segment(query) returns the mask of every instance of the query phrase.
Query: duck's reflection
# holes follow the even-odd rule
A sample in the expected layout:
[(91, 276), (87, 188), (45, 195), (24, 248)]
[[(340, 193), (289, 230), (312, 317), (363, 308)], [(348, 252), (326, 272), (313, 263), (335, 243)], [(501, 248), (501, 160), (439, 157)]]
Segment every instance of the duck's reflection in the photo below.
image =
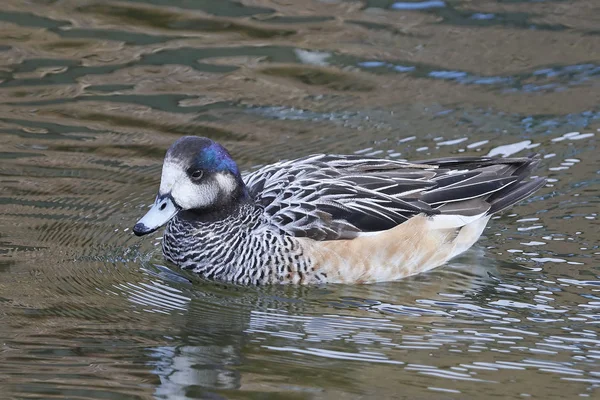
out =
[[(158, 398), (181, 399), (195, 398), (199, 393), (217, 396), (219, 391), (255, 387), (256, 373), (244, 374), (245, 359), (274, 359), (279, 353), (287, 362), (300, 354), (308, 354), (331, 360), (343, 359), (382, 364), (404, 365), (405, 361), (389, 353), (386, 349), (439, 349), (441, 342), (420, 338), (407, 339), (416, 320), (421, 326), (448, 320), (447, 300), (462, 296), (467, 292), (476, 292), (495, 282), (491, 277), (494, 267), (480, 263), (483, 252), (472, 251), (454, 263), (430, 273), (402, 281), (373, 285), (331, 285), (320, 287), (279, 286), (259, 287), (247, 287), (209, 283), (182, 284), (180, 280), (161, 280), (155, 274), (148, 283), (129, 286), (129, 299), (149, 311), (171, 314), (168, 341), (174, 344), (151, 349), (153, 372), (161, 379), (155, 393)], [(270, 376), (277, 373), (277, 367), (265, 365)]]
[(155, 391), (155, 395), (160, 398), (180, 399), (198, 398), (195, 396), (190, 397), (190, 392), (195, 390), (206, 391), (221, 389), (235, 389), (240, 387), (241, 376), (239, 372), (229, 369), (228, 366), (239, 364), (239, 348), (234, 344), (228, 345), (188, 345), (159, 347), (153, 351), (152, 357), (157, 359), (153, 372), (159, 376), (160, 384)]

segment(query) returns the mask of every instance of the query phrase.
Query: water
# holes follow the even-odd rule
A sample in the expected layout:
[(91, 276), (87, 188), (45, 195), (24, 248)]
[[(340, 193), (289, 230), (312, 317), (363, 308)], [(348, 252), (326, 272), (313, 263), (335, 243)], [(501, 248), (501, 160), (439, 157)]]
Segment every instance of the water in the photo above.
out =
[[(4, 0), (0, 12), (0, 390), (2, 398), (144, 399), (231, 398), (569, 398), (598, 396), (600, 381), (600, 286), (598, 138), (600, 131), (600, 35), (596, 1), (314, 1), (310, 2), (149, 0), (145, 1)], [(403, 281), (361, 286), (285, 287), (244, 287), (205, 282), (164, 264), (159, 249), (159, 236), (139, 239), (129, 230), (154, 199), (165, 149), (183, 134), (207, 135), (226, 144), (245, 171), (281, 159), (325, 151), (413, 159), (461, 154), (523, 155), (538, 151), (544, 158), (539, 174), (549, 176), (549, 184), (530, 199), (493, 220), (475, 248), (448, 265)]]

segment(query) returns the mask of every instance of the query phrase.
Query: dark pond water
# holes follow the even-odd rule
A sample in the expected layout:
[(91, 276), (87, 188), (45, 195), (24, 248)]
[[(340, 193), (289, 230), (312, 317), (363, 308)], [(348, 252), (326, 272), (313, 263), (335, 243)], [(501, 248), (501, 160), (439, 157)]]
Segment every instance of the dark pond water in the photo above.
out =
[[(134, 399), (243, 398), (321, 399), (386, 398), (571, 398), (600, 396), (600, 250), (599, 246), (600, 6), (596, 0), (564, 1), (329, 1), (89, 0), (2, 0), (0, 12), (0, 398)], [(184, 134), (206, 135), (228, 146), (245, 171), (266, 163), (316, 152), (357, 153), (411, 159), (462, 154), (476, 155), (541, 153), (544, 158), (539, 174), (549, 176), (549, 184), (527, 201), (493, 220), (475, 248), (442, 268), (402, 281), (375, 285), (253, 288), (202, 282), (163, 263), (158, 238), (134, 238), (130, 228), (152, 201), (157, 189), (164, 150)]]

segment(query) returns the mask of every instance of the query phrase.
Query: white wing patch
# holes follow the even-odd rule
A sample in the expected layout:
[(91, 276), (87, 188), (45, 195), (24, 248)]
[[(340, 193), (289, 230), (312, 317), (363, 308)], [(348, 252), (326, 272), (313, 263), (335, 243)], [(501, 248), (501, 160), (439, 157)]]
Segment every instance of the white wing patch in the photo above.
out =
[(450, 215), (444, 214), (432, 216), (428, 220), (431, 229), (437, 230), (448, 229), (453, 229), (462, 227), (484, 217), (486, 212), (476, 215), (472, 216), (456, 215)]

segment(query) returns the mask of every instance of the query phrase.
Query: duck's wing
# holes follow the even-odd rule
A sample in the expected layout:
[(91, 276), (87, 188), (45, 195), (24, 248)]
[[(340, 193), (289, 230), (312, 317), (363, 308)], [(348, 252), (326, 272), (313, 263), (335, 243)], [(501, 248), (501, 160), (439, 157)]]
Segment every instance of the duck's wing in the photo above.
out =
[(416, 198), (405, 200), (401, 197), (435, 186), (431, 179), (437, 174), (427, 166), (380, 159), (367, 159), (353, 156), (318, 155), (269, 165), (247, 175), (245, 179), (250, 194), (258, 204), (262, 205), (266, 216), (270, 222), (289, 234), (321, 240), (330, 240), (355, 237), (360, 233), (387, 230), (420, 213), (437, 213), (429, 205)]
[(273, 225), (290, 234), (320, 240), (348, 239), (362, 234), (390, 229), (418, 214), (437, 216), (441, 223), (450, 226), (459, 226), (470, 217), (480, 216), (492, 210), (495, 202), (497, 211), (525, 197), (540, 186), (540, 182), (534, 185), (518, 185), (529, 173), (534, 162), (532, 158), (520, 158), (508, 159), (468, 157), (429, 160), (412, 163), (390, 160), (337, 155), (315, 155), (295, 160), (281, 162), (264, 167), (247, 175), (245, 179), (250, 194), (264, 209), (265, 215)]

